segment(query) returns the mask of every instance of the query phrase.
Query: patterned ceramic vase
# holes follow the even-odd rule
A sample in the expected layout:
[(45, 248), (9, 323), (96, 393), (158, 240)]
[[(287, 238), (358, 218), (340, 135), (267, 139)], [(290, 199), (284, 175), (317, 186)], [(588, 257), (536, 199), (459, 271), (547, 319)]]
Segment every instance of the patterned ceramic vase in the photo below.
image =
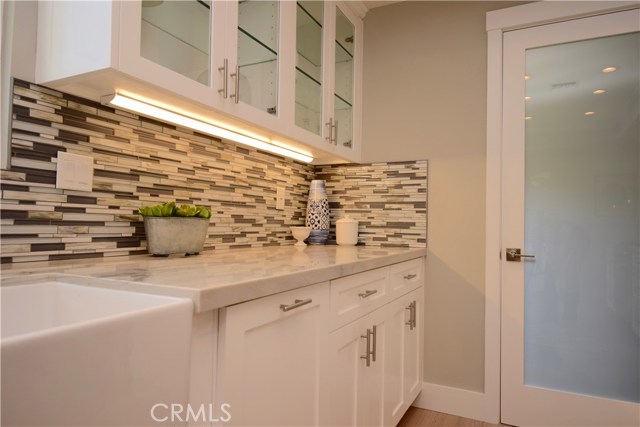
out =
[(307, 242), (310, 244), (325, 244), (328, 238), (330, 226), (329, 205), (326, 192), (325, 180), (312, 180), (310, 187), (307, 209), (306, 226), (311, 227), (311, 232)]

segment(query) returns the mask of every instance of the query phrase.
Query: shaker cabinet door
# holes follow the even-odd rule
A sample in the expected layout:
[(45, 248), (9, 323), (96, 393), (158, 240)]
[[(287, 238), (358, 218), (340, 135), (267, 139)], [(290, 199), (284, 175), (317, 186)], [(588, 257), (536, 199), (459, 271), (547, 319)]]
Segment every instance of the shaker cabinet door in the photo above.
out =
[(310, 426), (319, 425), (323, 402), (321, 385), (325, 378), (324, 365), (328, 332), (328, 284), (321, 283), (235, 305), (221, 310), (219, 364), (217, 384), (219, 401), (230, 404), (231, 425), (246, 426)]
[(380, 309), (337, 330), (330, 334), (329, 351), (329, 388), (328, 425), (337, 426), (383, 426), (383, 407), (384, 351), (386, 332), (386, 322), (384, 310)]
[(422, 341), (421, 310), (423, 299), (423, 290), (420, 288), (394, 301), (387, 306), (388, 331), (385, 349), (385, 404), (385, 425), (396, 426), (421, 389), (422, 381), (422, 364), (421, 349)]

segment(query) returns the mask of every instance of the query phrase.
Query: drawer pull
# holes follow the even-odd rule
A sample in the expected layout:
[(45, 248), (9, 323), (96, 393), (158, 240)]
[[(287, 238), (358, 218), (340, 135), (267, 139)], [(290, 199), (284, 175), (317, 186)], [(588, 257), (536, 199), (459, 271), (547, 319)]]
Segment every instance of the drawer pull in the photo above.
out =
[(373, 290), (366, 290), (365, 292), (361, 293), (358, 294), (358, 296), (362, 298), (366, 298), (377, 293), (379, 291), (375, 289)]
[(287, 312), (296, 308), (312, 303), (312, 299), (310, 297), (309, 299), (299, 300), (301, 299), (296, 299), (293, 304), (288, 305), (282, 304), (281, 303), (280, 308), (283, 312)]
[(410, 280), (418, 276), (416, 275), (418, 274), (407, 274), (409, 275), (405, 275), (404, 278), (406, 280)]

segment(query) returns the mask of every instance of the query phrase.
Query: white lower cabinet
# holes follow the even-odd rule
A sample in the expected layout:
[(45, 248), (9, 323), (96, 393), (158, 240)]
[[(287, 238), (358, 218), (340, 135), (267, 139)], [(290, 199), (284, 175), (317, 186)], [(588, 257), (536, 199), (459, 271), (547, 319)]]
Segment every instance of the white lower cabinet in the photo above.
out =
[(227, 307), (221, 310), (217, 378), (217, 399), (220, 405), (228, 403), (231, 420), (226, 424), (237, 426), (312, 426), (321, 424), (322, 386), (325, 377), (326, 343), (328, 337), (329, 287), (327, 283), (321, 283)]
[(337, 426), (396, 426), (421, 389), (422, 365), (422, 329), (420, 325), (423, 290), (420, 288), (376, 310), (362, 318), (331, 333), (329, 345), (330, 353), (330, 387), (329, 410), (331, 414), (330, 425)]
[(384, 426), (396, 426), (421, 389), (422, 379), (423, 330), (422, 325), (423, 289), (419, 288), (387, 305), (386, 327), (387, 331), (384, 349), (385, 353), (384, 412)]
[[(217, 357), (200, 358), (215, 362), (213, 383), (215, 408), (227, 405), (231, 418), (213, 425), (255, 426), (395, 426), (421, 390), (422, 379), (423, 341), (422, 315), (424, 293), (422, 279), (423, 259), (418, 259), (288, 291), (219, 309), (217, 344)], [(393, 294), (386, 289), (402, 289)], [(206, 393), (200, 392), (201, 400), (206, 399)]]
[(384, 309), (380, 309), (335, 331), (330, 334), (329, 353), (331, 372), (329, 379), (330, 396), (329, 401), (329, 426), (378, 426), (383, 424), (384, 381), (384, 361), (385, 355), (383, 349), (385, 345), (385, 333), (387, 325)]

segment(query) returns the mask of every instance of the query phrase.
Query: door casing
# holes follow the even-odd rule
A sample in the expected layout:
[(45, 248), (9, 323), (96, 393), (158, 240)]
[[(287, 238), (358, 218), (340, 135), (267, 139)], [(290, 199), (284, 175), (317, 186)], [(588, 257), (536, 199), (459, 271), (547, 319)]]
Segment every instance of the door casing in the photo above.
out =
[(618, 11), (640, 8), (640, 2), (604, 2), (579, 1), (581, 2), (538, 2), (495, 11), (487, 13), (486, 28), (488, 37), (487, 80), (486, 189), (485, 294), (485, 356), (484, 421), (497, 424), (500, 420), (500, 383), (501, 361), (500, 353), (501, 325), (501, 214), (502, 122), (502, 106), (503, 32), (511, 31), (546, 24), (576, 19)]

